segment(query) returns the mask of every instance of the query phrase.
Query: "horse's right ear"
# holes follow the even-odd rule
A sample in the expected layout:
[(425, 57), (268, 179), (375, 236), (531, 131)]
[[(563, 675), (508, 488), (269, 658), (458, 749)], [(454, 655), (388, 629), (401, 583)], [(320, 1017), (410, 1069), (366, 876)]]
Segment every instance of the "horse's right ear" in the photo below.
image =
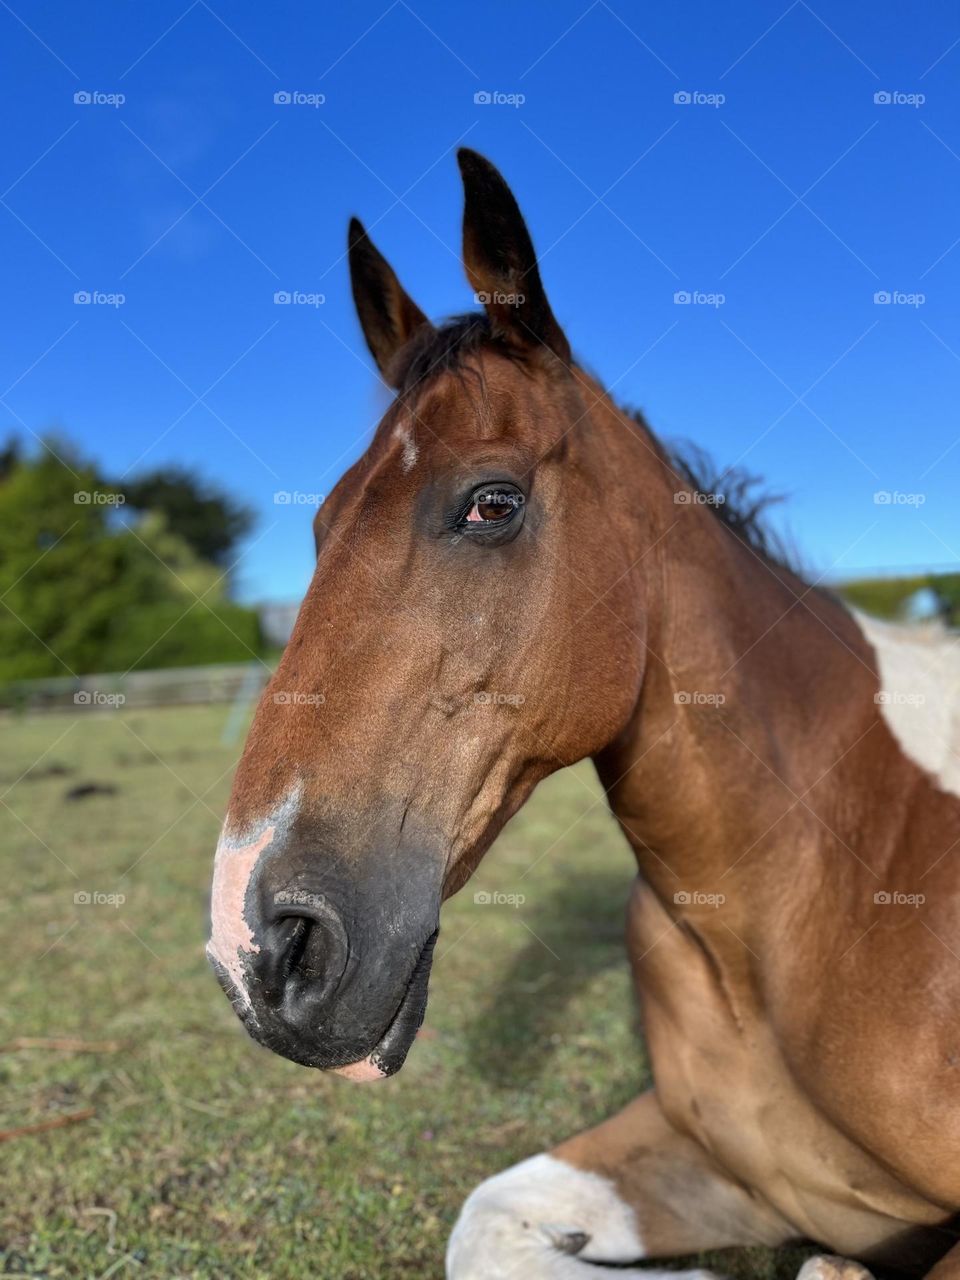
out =
[(352, 291), (360, 323), (368, 346), (385, 381), (392, 386), (397, 385), (390, 372), (394, 357), (418, 329), (430, 322), (405, 291), (391, 267), (375, 247), (358, 219), (352, 218), (349, 225), (348, 242)]

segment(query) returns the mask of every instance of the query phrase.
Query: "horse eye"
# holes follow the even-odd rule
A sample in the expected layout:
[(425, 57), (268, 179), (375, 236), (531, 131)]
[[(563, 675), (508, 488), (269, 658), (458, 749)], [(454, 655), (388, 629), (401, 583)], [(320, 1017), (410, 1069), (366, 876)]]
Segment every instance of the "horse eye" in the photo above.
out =
[(465, 518), (466, 523), (480, 524), (505, 523), (515, 512), (522, 501), (522, 496), (515, 492), (496, 489), (477, 493)]

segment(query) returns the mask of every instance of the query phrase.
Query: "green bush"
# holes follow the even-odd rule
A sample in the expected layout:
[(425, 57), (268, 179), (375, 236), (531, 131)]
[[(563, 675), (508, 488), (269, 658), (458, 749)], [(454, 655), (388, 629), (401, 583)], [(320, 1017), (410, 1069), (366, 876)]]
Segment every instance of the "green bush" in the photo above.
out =
[(208, 607), (202, 603), (178, 600), (146, 605), (122, 611), (115, 616), (97, 670), (121, 671), (248, 661), (263, 654), (263, 646), (258, 617), (255, 610), (223, 602)]

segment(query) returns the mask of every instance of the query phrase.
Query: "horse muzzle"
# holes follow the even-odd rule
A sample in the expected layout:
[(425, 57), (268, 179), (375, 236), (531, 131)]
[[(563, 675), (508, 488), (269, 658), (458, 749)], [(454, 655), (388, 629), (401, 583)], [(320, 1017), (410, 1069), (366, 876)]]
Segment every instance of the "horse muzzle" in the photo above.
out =
[(292, 844), (268, 834), (253, 843), (237, 846), (221, 841), (214, 880), (211, 939), (206, 950), (224, 990), (251, 1036), (264, 1046), (301, 1065), (335, 1071), (353, 1081), (380, 1080), (400, 1070), (424, 1017), (431, 964), (438, 931), (441, 859), (421, 850), (395, 850), (388, 854), (346, 858), (326, 855), (299, 839)]

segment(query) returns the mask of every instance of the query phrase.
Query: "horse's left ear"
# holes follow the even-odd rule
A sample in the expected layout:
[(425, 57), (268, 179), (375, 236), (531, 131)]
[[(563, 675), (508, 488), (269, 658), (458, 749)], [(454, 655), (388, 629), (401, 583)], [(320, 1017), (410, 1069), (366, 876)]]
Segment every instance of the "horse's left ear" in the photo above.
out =
[(369, 348), (385, 381), (392, 385), (391, 370), (394, 357), (419, 328), (431, 323), (402, 287), (394, 271), (376, 248), (358, 219), (351, 218), (348, 239), (350, 273), (353, 295), (361, 326)]
[(515, 198), (499, 171), (479, 153), (463, 147), (457, 154), (464, 186), (463, 255), (468, 280), (487, 311), (494, 334), (514, 346), (530, 349), (546, 348), (568, 365), (571, 357), (568, 341), (553, 314), (542, 285), (533, 244)]

